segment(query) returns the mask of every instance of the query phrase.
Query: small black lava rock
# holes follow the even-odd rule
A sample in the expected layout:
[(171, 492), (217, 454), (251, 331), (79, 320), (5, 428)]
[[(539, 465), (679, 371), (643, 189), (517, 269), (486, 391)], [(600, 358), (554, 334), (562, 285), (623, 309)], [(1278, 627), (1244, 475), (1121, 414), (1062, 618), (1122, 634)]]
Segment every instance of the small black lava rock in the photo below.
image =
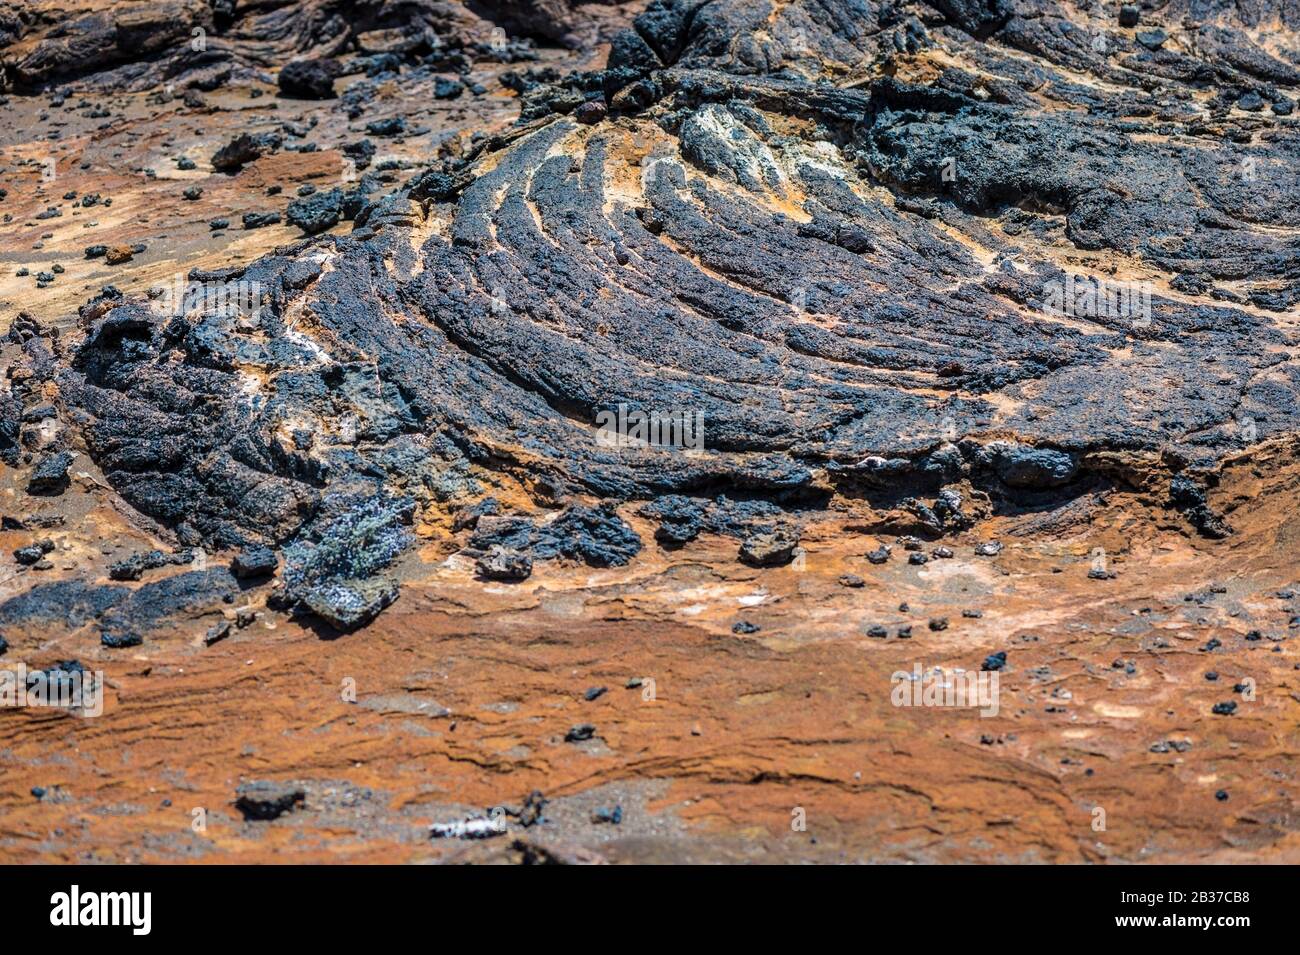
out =
[(270, 211), (272, 212), (253, 212), (245, 213), (242, 217), (242, 222), (244, 230), (251, 230), (261, 228), (278, 223), (282, 220), (278, 212)]
[(1162, 47), (1167, 40), (1167, 35), (1163, 29), (1156, 28), (1154, 29), (1141, 31), (1136, 34), (1136, 38), (1139, 44), (1148, 49), (1154, 51)]
[(435, 99), (442, 100), (454, 99), (460, 97), (464, 92), (464, 85), (458, 80), (450, 79), (443, 77), (439, 77), (435, 80), (434, 93)]
[(63, 493), (69, 485), (68, 470), (75, 456), (71, 451), (62, 451), (46, 456), (34, 469), (28, 483), (27, 492), (33, 495), (55, 496)]
[(587, 723), (574, 725), (566, 734), (564, 738), (565, 742), (579, 742), (589, 740), (595, 735), (596, 729), (594, 725)]
[(242, 579), (268, 576), (275, 573), (278, 566), (278, 560), (274, 551), (267, 547), (252, 547), (239, 552), (231, 563), (231, 570), (235, 577)]
[(17, 563), (28, 566), (34, 565), (42, 560), (45, 552), (41, 549), (40, 545), (32, 544), (17, 549), (12, 553)]
[(1239, 98), (1237, 102), (1237, 107), (1245, 111), (1253, 112), (1257, 112), (1262, 110), (1265, 104), (1263, 99), (1260, 94), (1254, 91), (1249, 91)]
[(594, 124), (605, 118), (607, 111), (605, 104), (598, 100), (589, 100), (581, 105), (574, 113), (574, 117), (578, 122), (589, 125)]
[(382, 138), (399, 136), (406, 132), (406, 123), (403, 117), (397, 116), (369, 122), (366, 127), (367, 134), (373, 136)]
[(281, 96), (289, 98), (321, 100), (336, 97), (334, 86), (334, 63), (325, 59), (307, 59), (290, 62), (281, 70), (277, 78), (277, 82)]
[(288, 204), (285, 215), (288, 223), (299, 228), (307, 235), (315, 235), (328, 230), (338, 223), (342, 215), (343, 195), (341, 189), (335, 188), (325, 192), (313, 192)]
[(246, 820), (259, 821), (267, 821), (272, 820), (294, 809), (305, 801), (305, 791), (299, 787), (289, 784), (266, 781), (253, 781), (239, 786), (236, 791), (235, 807), (241, 812)]
[(1005, 669), (1007, 662), (1007, 653), (1003, 650), (986, 657), (981, 666), (982, 671), (992, 672), (1001, 671)]
[(131, 631), (117, 633), (106, 631), (101, 634), (101, 644), (105, 647), (111, 649), (122, 649), (141, 645), (143, 641), (140, 635)]

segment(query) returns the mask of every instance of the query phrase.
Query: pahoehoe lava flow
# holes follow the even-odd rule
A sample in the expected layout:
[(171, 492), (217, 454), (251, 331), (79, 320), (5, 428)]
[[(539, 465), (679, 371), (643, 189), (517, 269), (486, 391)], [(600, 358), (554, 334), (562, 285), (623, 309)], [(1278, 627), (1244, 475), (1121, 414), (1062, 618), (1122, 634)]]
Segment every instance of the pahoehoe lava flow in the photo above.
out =
[[(1300, 0), (692, 0), (440, 2), (179, 0), (139, 3), (0, 2), (0, 99), (75, 123), (39, 147), (4, 141), (0, 174), (4, 277), (0, 286), (0, 504), (14, 559), (0, 578), (0, 651), (51, 652), (93, 633), (94, 652), (113, 658), (181, 633), (210, 649), (259, 619), (310, 631), (342, 654), (403, 612), (473, 621), (488, 636), (535, 611), (582, 621), (712, 622), (711, 588), (749, 587), (719, 626), (748, 654), (787, 648), (746, 613), (779, 604), (775, 573), (823, 560), (790, 594), (832, 593), (790, 629), (804, 639), (861, 589), (887, 609), (857, 627), (868, 639), (914, 640), (908, 600), (863, 573), (904, 564), (935, 588), (984, 588), (964, 619), (975, 622), (1025, 576), (1092, 555), (1091, 583), (1114, 583), (1110, 540), (1149, 540), (1161, 574), (1185, 555), (1199, 572), (1293, 544), (1285, 521), (1271, 545), (1252, 501), (1264, 488), (1290, 501), (1300, 430)], [(965, 663), (992, 673), (1066, 612), (1027, 614)], [(89, 170), (92, 150), (111, 141), (118, 154), (94, 159), (124, 193), (75, 191), (41, 169)], [(77, 219), (78, 286), (45, 263)], [(704, 772), (711, 783), (766, 782), (778, 770), (760, 761)], [(1127, 672), (1116, 639), (1089, 648), (1088, 673)], [(660, 441), (623, 425), (653, 417), (691, 431), (694, 441)], [(161, 181), (181, 210), (140, 242)], [(1074, 795), (1033, 781), (1043, 829)], [(150, 544), (122, 557), (101, 545), (125, 527)], [(186, 151), (177, 146), (206, 122), (222, 135)], [(946, 609), (918, 622), (937, 641), (951, 625)], [(1151, 612), (1141, 596), (1125, 592), (1136, 619)], [(1258, 590), (1295, 595), (1271, 577)]]
[[(1296, 232), (1300, 144), (1291, 126), (1259, 113), (1225, 119), (1224, 81), (1284, 104), (1297, 68), (1208, 26), (1178, 55), (1114, 36), (1102, 53), (1064, 5), (941, 3), (936, 8), (858, 3), (760, 5), (720, 2), (655, 3), (614, 44), (607, 69), (569, 78), (598, 121), (552, 112), (545, 88), (526, 97), (530, 123), (470, 157), (432, 168), (357, 212), (354, 231), (283, 250), (223, 276), (269, 290), (255, 321), (232, 314), (167, 315), (147, 301), (99, 300), (83, 315), (90, 331), (57, 378), (69, 411), (109, 481), (135, 509), (175, 529), (182, 544), (227, 548), (263, 542), (289, 546), (289, 604), (358, 603), (377, 609), (393, 588), (364, 585), (400, 547), (414, 506), (470, 507), (501, 480), (521, 485), (539, 506), (729, 496), (775, 502), (793, 515), (836, 497), (934, 499), (946, 488), (992, 494), (1081, 492), (1120, 468), (1107, 456), (1119, 452), (1203, 484), (1223, 451), (1242, 447), (1241, 420), (1253, 420), (1258, 441), (1296, 430), (1297, 368), (1287, 314), (1300, 294)], [(1085, 253), (1106, 252), (1128, 278), (1155, 283), (1148, 314), (1054, 314), (1042, 306), (1050, 287), (1068, 287)], [(616, 407), (690, 410), (705, 421), (703, 451), (598, 446), (593, 422)], [(374, 544), (366, 567), (337, 567), (313, 556), (335, 534)], [(955, 61), (936, 76), (910, 76), (910, 56), (937, 45)], [(1202, 515), (1201, 526), (1226, 534), (1222, 520)], [(316, 435), (313, 448), (295, 445), (295, 432)]]

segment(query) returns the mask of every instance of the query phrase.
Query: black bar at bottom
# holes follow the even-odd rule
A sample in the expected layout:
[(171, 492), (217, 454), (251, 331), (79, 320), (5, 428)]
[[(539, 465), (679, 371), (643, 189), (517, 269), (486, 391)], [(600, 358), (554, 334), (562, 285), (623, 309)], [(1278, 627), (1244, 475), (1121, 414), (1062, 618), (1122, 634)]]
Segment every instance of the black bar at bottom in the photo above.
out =
[(494, 930), (570, 923), (587, 934), (606, 921), (615, 939), (645, 931), (720, 929), (733, 941), (750, 934), (762, 939), (777, 919), (795, 930), (893, 931), (952, 932), (965, 925), (974, 939), (988, 929), (1013, 930), (1024, 940), (1122, 938), (1186, 940), (1193, 933), (1223, 945), (1243, 940), (1258, 928), (1280, 931), (1294, 910), (1292, 871), (1278, 867), (917, 867), (848, 868), (703, 867), (669, 872), (661, 868), (605, 873), (590, 883), (593, 873), (522, 877), (490, 869), (459, 867), (9, 867), (3, 896), (11, 930), (27, 943), (37, 936), (115, 939), (130, 944), (183, 941), (303, 942), (314, 937), (329, 944), (374, 943), (377, 930), (390, 941), (408, 936), (414, 941), (450, 927)]

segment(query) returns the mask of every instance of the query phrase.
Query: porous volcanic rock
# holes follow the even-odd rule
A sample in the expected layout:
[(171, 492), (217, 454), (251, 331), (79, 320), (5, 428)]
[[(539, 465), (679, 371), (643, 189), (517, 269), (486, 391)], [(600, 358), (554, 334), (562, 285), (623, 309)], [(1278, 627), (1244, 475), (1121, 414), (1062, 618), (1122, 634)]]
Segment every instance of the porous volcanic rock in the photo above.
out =
[[(1295, 86), (1296, 69), (1208, 24), (1186, 35), (1186, 53), (1150, 51), (1107, 29), (1106, 53), (1082, 41), (1067, 4), (940, 4), (886, 17), (848, 4), (782, 6), (770, 24), (760, 4), (655, 1), (613, 48), (608, 71), (560, 81), (583, 98), (609, 101), (609, 118), (583, 123), (554, 112), (485, 147), (481, 160), (446, 161), (359, 212), (354, 232), (279, 251), (231, 275), (269, 292), (254, 322), (220, 311), (174, 316), (126, 299), (95, 321), (59, 380), (95, 459), (125, 499), (193, 545), (310, 542), (325, 500), (412, 493), (421, 506), (471, 505), (499, 474), (527, 485), (537, 506), (686, 497), (703, 506), (720, 490), (788, 510), (818, 510), (837, 494), (908, 507), (931, 530), (945, 527), (932, 510), (945, 486), (963, 484), (1008, 508), (1027, 495), (1070, 497), (1115, 481), (1114, 452), (1148, 458), (1199, 487), (1223, 455), (1300, 425), (1292, 333), (1270, 316), (1300, 299), (1295, 228), (1299, 139), (1276, 118), (1232, 119), (1257, 131), (1249, 150), (1221, 134), (1227, 120), (1203, 91), (1207, 70), (1222, 84)], [(619, 408), (692, 416), (700, 422), (700, 447), (593, 440), (594, 422)], [(590, 557), (583, 523), (563, 518), (543, 528), (540, 556)], [(335, 224), (338, 190), (295, 201), (288, 218), (310, 234)], [(981, 75), (953, 66), (921, 70), (935, 49), (958, 50)], [(317, 610), (331, 603), (305, 570), (297, 603)], [(387, 587), (361, 601), (353, 625), (390, 599)], [(319, 436), (311, 450), (293, 443), (295, 428)], [(1070, 79), (1081, 69), (1106, 82), (1093, 86)]]

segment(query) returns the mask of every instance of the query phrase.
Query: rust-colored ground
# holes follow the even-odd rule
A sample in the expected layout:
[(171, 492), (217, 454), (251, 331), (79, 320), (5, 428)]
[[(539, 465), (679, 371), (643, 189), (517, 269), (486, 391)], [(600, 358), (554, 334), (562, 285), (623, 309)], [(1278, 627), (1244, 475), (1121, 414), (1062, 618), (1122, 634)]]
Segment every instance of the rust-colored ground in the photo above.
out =
[[(956, 556), (915, 568), (896, 558), (878, 567), (862, 558), (878, 536), (827, 524), (808, 536), (804, 560), (782, 570), (752, 570), (734, 562), (734, 542), (715, 538), (682, 554), (649, 553), (630, 569), (601, 571), (545, 565), (524, 586), (483, 585), (462, 558), (414, 564), (401, 600), (363, 632), (329, 641), (271, 614), (207, 649), (199, 639), (221, 611), (194, 620), (128, 658), (98, 650), (96, 633), (10, 635), (27, 659), (76, 657), (105, 671), (110, 687), (101, 718), (31, 710), (0, 714), (0, 857), (15, 861), (417, 861), (468, 856), (515, 860), (523, 850), (508, 838), (472, 845), (427, 839), (425, 826), (498, 805), (516, 806), (535, 788), (549, 797), (548, 823), (520, 834), (528, 844), (576, 860), (955, 861), (1294, 861), (1300, 857), (1296, 783), (1300, 673), (1289, 626), (1297, 520), (1294, 448), (1273, 448), (1233, 467), (1216, 503), (1229, 508), (1238, 533), (1230, 543), (1203, 544), (1154, 521), (1136, 493), (1040, 515), (988, 522), (952, 544)], [(891, 674), (914, 666), (974, 669), (995, 650), (1009, 652), (996, 717), (965, 709), (893, 706)], [(244, 823), (231, 802), (243, 779), (298, 779), (309, 792), (305, 809), (271, 823)], [(592, 824), (593, 809), (623, 807), (622, 825)], [(996, 558), (974, 556), (973, 545), (994, 536), (1007, 546)], [(566, 744), (565, 732), (583, 722), (597, 727), (593, 740)], [(107, 530), (121, 519), (98, 512), (75, 527)], [(1089, 579), (1100, 546), (1114, 579)], [(1234, 716), (1212, 715), (1214, 702), (1238, 699)], [(1190, 742), (1182, 751), (1151, 752), (1160, 741)], [(844, 572), (865, 578), (860, 590), (837, 583)], [(742, 619), (762, 628), (745, 636), (729, 629)], [(875, 622), (888, 628), (886, 640), (864, 635)], [(1254, 680), (1253, 702), (1232, 687)], [(589, 703), (583, 691), (600, 685), (609, 690)], [(914, 626), (910, 640), (893, 636), (902, 623)]]

